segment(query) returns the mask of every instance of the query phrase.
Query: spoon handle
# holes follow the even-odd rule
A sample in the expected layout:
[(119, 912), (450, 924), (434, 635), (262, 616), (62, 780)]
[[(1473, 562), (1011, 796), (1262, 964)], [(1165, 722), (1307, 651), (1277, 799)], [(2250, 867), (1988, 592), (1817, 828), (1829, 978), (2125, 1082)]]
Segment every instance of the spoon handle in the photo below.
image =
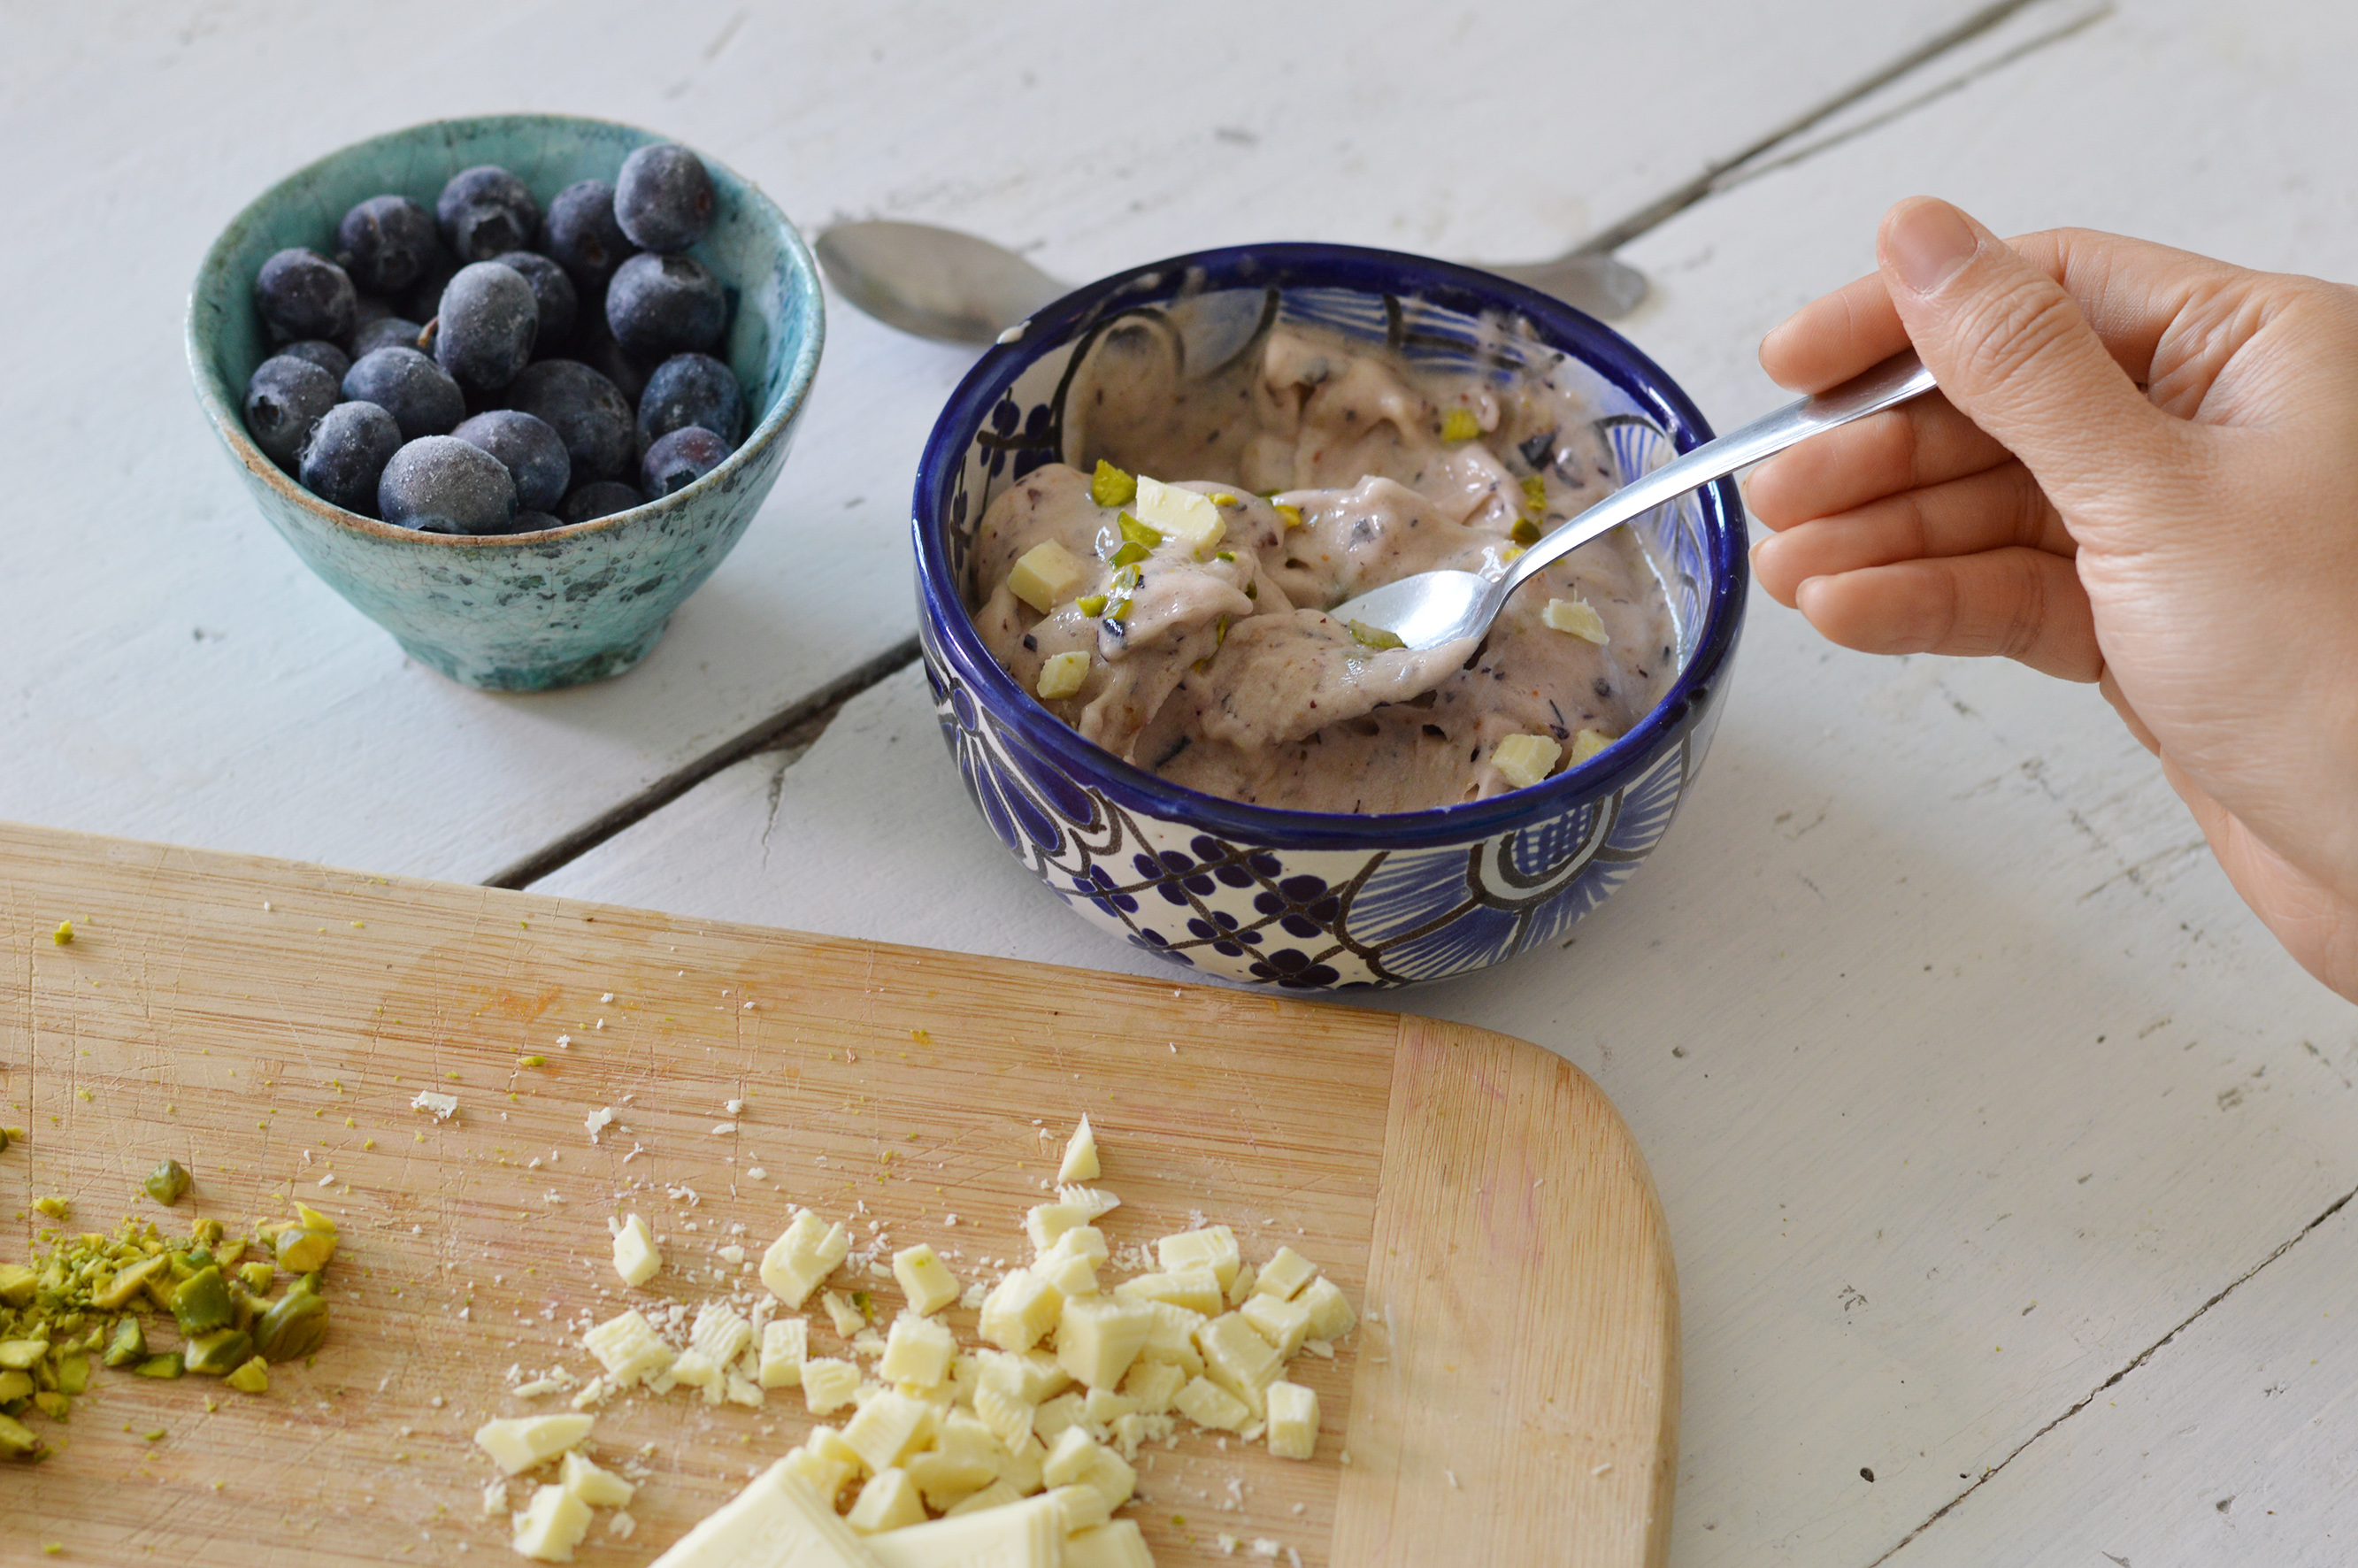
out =
[(1501, 581), (1500, 599), (1565, 554), (1669, 500), (1821, 433), (1909, 400), (1936, 387), (1935, 380), (1913, 351), (1904, 351), (1850, 381), (1790, 405), (1704, 445), (1623, 487), (1523, 552)]

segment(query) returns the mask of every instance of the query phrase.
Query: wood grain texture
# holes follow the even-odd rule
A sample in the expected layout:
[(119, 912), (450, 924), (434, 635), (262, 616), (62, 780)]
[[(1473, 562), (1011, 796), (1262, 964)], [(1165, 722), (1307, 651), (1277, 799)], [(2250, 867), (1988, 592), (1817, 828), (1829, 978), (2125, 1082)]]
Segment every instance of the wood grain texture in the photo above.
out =
[[(1458, 1545), (1549, 1542), (1547, 1560), (1642, 1568), (1660, 1563), (1675, 1417), (1675, 1306), (1666, 1239), (1642, 1163), (1614, 1110), (1577, 1070), (1525, 1044), (1461, 1027), (1218, 990), (695, 922), (630, 910), (0, 826), (0, 1107), (30, 1135), (0, 1158), (11, 1257), (32, 1246), (34, 1196), (64, 1196), (78, 1227), (106, 1228), (167, 1154), (196, 1173), (195, 1196), (165, 1222), (276, 1215), (300, 1198), (335, 1216), (344, 1238), (330, 1283), (337, 1323), (315, 1366), (278, 1368), (266, 1398), (109, 1374), (50, 1437), (59, 1452), (40, 1467), (0, 1466), (0, 1511), (81, 1561), (198, 1561), (235, 1540), (241, 1563), (401, 1563), (503, 1549), (507, 1527), (480, 1507), (490, 1467), (468, 1439), (483, 1419), (546, 1408), (508, 1394), (507, 1368), (589, 1370), (578, 1330), (631, 1304), (752, 1289), (719, 1247), (761, 1250), (797, 1202), (850, 1222), (860, 1247), (931, 1242), (963, 1279), (1022, 1257), (1021, 1216), (1053, 1174), (1064, 1130), (1086, 1109), (1123, 1205), (1105, 1224), (1117, 1249), (1208, 1219), (1234, 1224), (1250, 1260), (1293, 1244), (1380, 1320), (1325, 1361), (1305, 1356), (1290, 1372), (1321, 1396), (1322, 1443), (1306, 1465), (1199, 1434), (1141, 1454), (1141, 1519), (1164, 1568), (1224, 1560), (1217, 1536), (1275, 1540), (1312, 1564), (1431, 1561), (1357, 1550), (1437, 1508)], [(685, 1391), (609, 1403), (590, 1444), (611, 1464), (653, 1444), (631, 1541), (593, 1536), (585, 1562), (645, 1562), (813, 1424), (791, 1394), (754, 1410), (708, 1407)], [(663, 1239), (666, 1268), (648, 1292), (621, 1289), (608, 1260), (607, 1215), (644, 1212)], [(459, 1098), (451, 1121), (410, 1108), (421, 1088)], [(621, 1117), (594, 1144), (582, 1119), (605, 1105)], [(1616, 1468), (1567, 1487), (1564, 1465)], [(854, 1281), (897, 1301), (888, 1276)], [(836, 1348), (816, 1313), (815, 1355)]]
[[(826, 359), (792, 458), (748, 535), (626, 679), (538, 698), (464, 690), (404, 661), (397, 646), (302, 568), (246, 498), (193, 406), (180, 351), (180, 312), (198, 256), (240, 206), (293, 168), (367, 135), (443, 116), (510, 110), (589, 114), (651, 126), (728, 162), (809, 228), (845, 213), (953, 222), (1016, 245), (1075, 280), (1175, 252), (1270, 237), (1336, 239), (1507, 260), (1552, 254), (1648, 202), (1979, 9), (1983, 0), (1830, 0), (1806, 31), (1758, 6), (1509, 4), (1455, 13), (1399, 0), (1351, 11), (1206, 0), (1174, 27), (1162, 13), (1045, 0), (979, 10), (924, 0), (862, 5), (445, 0), (391, 8), (296, 10), (166, 0), (82, 8), (0, 7), (0, 131), (53, 153), (0, 175), (24, 238), (0, 256), (0, 293), (46, 302), (17, 323), (17, 352), (57, 368), (38, 391), (0, 384), (0, 467), (23, 476), (0, 584), (0, 812), (60, 826), (481, 881), (903, 640), (913, 629), (905, 503), (923, 438), (972, 352), (905, 340), (832, 301)], [(1529, 59), (1552, 51), (1567, 63), (1567, 92), (1524, 92)], [(317, 810), (310, 791), (341, 778), (343, 809)], [(95, 409), (139, 439), (118, 447), (90, 421)], [(260, 121), (251, 105), (313, 82)], [(101, 535), (42, 519), (105, 519)], [(1714, 47), (1690, 47), (1703, 14)]]

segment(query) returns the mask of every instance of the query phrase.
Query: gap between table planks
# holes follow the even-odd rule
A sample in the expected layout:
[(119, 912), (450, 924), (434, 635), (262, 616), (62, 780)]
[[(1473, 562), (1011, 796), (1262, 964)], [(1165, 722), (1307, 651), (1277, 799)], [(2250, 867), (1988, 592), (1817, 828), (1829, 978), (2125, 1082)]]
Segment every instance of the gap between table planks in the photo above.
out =
[[(330, 1278), (336, 1325), (314, 1365), (279, 1367), (266, 1397), (103, 1373), (37, 1466), (0, 1466), (0, 1513), (80, 1561), (199, 1561), (233, 1539), (242, 1563), (403, 1563), (505, 1551), (506, 1522), (481, 1507), (492, 1468), (468, 1440), (482, 1419), (557, 1405), (509, 1393), (508, 1368), (587, 1368), (578, 1327), (635, 1303), (759, 1287), (716, 1255), (731, 1239), (756, 1256), (798, 1202), (852, 1223), (858, 1243), (932, 1241), (964, 1279), (1021, 1256), (1021, 1221), (1084, 1109), (1098, 1127), (1117, 1249), (1205, 1219), (1233, 1224), (1254, 1261), (1290, 1242), (1337, 1280), (1364, 1318), (1334, 1360), (1293, 1364), (1322, 1401), (1317, 1457), (1301, 1465), (1200, 1433), (1141, 1450), (1140, 1519), (1163, 1568), (1226, 1560), (1216, 1536), (1274, 1539), (1309, 1563), (1658, 1565), (1666, 1561), (1679, 1390), (1672, 1256), (1649, 1175), (1617, 1113), (1577, 1068), (1526, 1043), (1455, 1024), (1235, 991), (710, 923), (541, 897), (0, 824), (0, 1106), (28, 1135), (0, 1156), (0, 1205), (16, 1218), (5, 1256), (31, 1247), (38, 1195), (69, 1199), (71, 1229), (103, 1229), (130, 1211), (180, 1230), (198, 1214), (238, 1227), (303, 1199), (336, 1216), (345, 1239)], [(628, 1542), (594, 1530), (583, 1562), (644, 1563), (814, 1424), (790, 1390), (755, 1410), (708, 1407), (687, 1391), (611, 1400), (589, 1445), (610, 1464), (654, 1444)], [(608, 1214), (643, 1211), (667, 1241), (654, 1290), (623, 1291), (608, 1260)], [(168, 1215), (137, 1194), (140, 1176), (168, 1154), (194, 1171), (194, 1195)], [(409, 1107), (427, 1087), (460, 1098), (449, 1122)], [(611, 1104), (620, 1119), (593, 1145), (583, 1118)], [(814, 1355), (835, 1347), (816, 1313)]]

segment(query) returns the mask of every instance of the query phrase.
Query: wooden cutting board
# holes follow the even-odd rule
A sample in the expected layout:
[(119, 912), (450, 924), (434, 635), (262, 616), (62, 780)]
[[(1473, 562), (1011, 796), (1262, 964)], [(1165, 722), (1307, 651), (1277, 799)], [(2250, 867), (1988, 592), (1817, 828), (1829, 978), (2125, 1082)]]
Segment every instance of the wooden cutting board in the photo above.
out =
[[(1205, 1220), (1231, 1222), (1253, 1261), (1288, 1243), (1327, 1270), (1365, 1319), (1334, 1360), (1294, 1363), (1320, 1397), (1325, 1430), (1308, 1464), (1196, 1433), (1141, 1452), (1141, 1520), (1163, 1568), (1248, 1561), (1256, 1538), (1335, 1568), (1560, 1563), (1632, 1568), (1665, 1561), (1676, 1445), (1678, 1344), (1672, 1255), (1645, 1165), (1616, 1111), (1579, 1070), (1521, 1041), (1411, 1016), (671, 917), (658, 914), (0, 825), (0, 1121), (27, 1134), (0, 1154), (0, 1261), (27, 1256), (42, 1195), (68, 1199), (73, 1229), (108, 1229), (124, 1213), (243, 1225), (308, 1201), (340, 1223), (331, 1337), (313, 1365), (276, 1368), (268, 1395), (102, 1373), (38, 1465), (0, 1465), (0, 1557), (56, 1542), (67, 1562), (417, 1563), (508, 1562), (506, 1519), (483, 1511), (492, 1467), (469, 1439), (482, 1420), (565, 1406), (512, 1393), (510, 1368), (591, 1370), (578, 1327), (651, 1297), (698, 1303), (740, 1274), (718, 1250), (740, 1243), (754, 1260), (796, 1204), (937, 1248), (965, 1279), (1022, 1256), (1021, 1224), (1075, 1119), (1091, 1116), (1121, 1208), (1103, 1222), (1116, 1249)], [(606, 1405), (590, 1449), (612, 1464), (651, 1444), (629, 1541), (595, 1530), (580, 1562), (645, 1563), (814, 1424), (791, 1390), (755, 1410), (707, 1406), (684, 1390)], [(648, 1291), (626, 1292), (611, 1268), (608, 1215), (638, 1211), (666, 1238), (665, 1270)], [(195, 1173), (194, 1194), (168, 1215), (139, 1193), (142, 1176), (167, 1155)], [(449, 1121), (411, 1108), (422, 1089), (458, 1097)], [(618, 1119), (593, 1144), (584, 1118), (611, 1105)], [(814, 1355), (834, 1344), (814, 1301)]]

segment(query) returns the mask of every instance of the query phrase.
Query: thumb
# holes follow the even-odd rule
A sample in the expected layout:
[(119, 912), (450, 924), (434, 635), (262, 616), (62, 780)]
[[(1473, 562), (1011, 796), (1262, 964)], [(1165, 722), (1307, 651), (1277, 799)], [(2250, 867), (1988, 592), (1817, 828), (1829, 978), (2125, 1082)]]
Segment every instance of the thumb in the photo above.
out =
[(1891, 300), (1912, 342), (1950, 402), (2022, 460), (2067, 518), (2080, 503), (2120, 498), (2122, 472), (2149, 471), (2166, 436), (2167, 416), (2148, 402), (2112, 356), (2071, 296), (2051, 276), (2026, 261), (1987, 229), (1945, 200), (1920, 197), (1900, 202), (1887, 213), (1877, 237), (1878, 264)]

